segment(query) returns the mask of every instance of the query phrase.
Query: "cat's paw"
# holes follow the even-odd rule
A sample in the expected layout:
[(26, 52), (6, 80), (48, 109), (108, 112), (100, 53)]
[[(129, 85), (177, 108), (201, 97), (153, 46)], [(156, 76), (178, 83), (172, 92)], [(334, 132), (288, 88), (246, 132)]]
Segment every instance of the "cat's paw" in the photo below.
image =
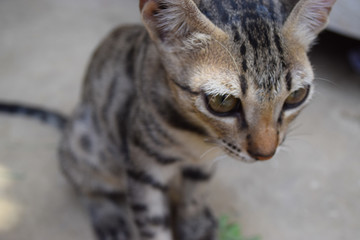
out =
[(130, 233), (123, 219), (121, 218), (112, 218), (105, 221), (99, 222), (93, 222), (93, 226), (95, 234), (98, 240), (131, 240)]
[(183, 240), (217, 240), (217, 227), (218, 225), (216, 220), (210, 210), (206, 208), (204, 211), (197, 215), (185, 218), (180, 221), (177, 227), (177, 232), (178, 238), (176, 239)]
[(112, 204), (95, 204), (90, 207), (89, 210), (94, 232), (98, 240), (132, 240), (131, 233), (131, 227), (129, 223), (129, 219), (127, 217), (126, 211), (123, 211), (123, 209)]

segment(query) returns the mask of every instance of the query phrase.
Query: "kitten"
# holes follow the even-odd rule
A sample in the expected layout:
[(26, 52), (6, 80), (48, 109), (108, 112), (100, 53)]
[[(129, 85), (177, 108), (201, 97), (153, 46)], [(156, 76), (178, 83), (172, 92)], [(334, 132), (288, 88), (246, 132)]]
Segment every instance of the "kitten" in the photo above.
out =
[(0, 105), (0, 110), (39, 116), (46, 121), (50, 119), (63, 129), (63, 136), (59, 149), (60, 162), (64, 173), (82, 197), (89, 212), (98, 240), (119, 240), (142, 239), (168, 240), (173, 239), (194, 240), (217, 239), (217, 222), (203, 196), (201, 186), (207, 183), (213, 174), (212, 161), (225, 153), (235, 159), (247, 162), (267, 160), (273, 157), (278, 147), (284, 140), (288, 126), (309, 101), (314, 91), (312, 83), (314, 76), (307, 53), (317, 35), (327, 24), (328, 14), (336, 0), (223, 0), (140, 0), (140, 9), (144, 26), (133, 25), (120, 27), (112, 32), (101, 44), (94, 54), (85, 78), (82, 99), (73, 116), (68, 121), (58, 114), (49, 115), (13, 105)]

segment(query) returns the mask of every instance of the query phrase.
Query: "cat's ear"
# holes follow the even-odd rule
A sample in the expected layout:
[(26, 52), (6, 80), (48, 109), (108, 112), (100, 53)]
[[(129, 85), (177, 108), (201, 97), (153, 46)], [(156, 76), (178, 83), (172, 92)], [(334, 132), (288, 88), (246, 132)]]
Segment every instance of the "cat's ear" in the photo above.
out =
[(328, 22), (328, 17), (331, 10), (336, 0), (300, 0), (295, 6), (289, 16), (285, 23), (284, 27), (284, 31), (288, 34), (290, 34), (306, 48), (308, 49), (316, 38), (319, 33), (325, 28)]
[(144, 24), (151, 37), (154, 41), (164, 45), (171, 46), (188, 41), (197, 37), (203, 40), (209, 37), (223, 38), (227, 35), (202, 14), (193, 0), (140, 0), (140, 10)]

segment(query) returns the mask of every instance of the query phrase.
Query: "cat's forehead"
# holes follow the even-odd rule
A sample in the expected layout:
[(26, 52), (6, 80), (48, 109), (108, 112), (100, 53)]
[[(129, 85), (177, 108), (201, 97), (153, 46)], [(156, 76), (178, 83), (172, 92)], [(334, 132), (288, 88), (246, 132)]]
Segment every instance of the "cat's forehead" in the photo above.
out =
[(226, 95), (230, 94), (236, 96), (240, 96), (241, 92), (240, 85), (240, 80), (236, 70), (230, 66), (227, 67), (215, 65), (203, 65), (198, 68), (198, 70), (195, 75), (193, 84), (196, 89), (199, 89), (207, 94), (220, 95)]
[(284, 56), (285, 52), (284, 41), (281, 31), (282, 25), (287, 15), (284, 6), (277, 1), (273, 0), (264, 0), (260, 1), (246, 0), (229, 0), (225, 1), (211, 0), (200, 0), (198, 3), (199, 10), (205, 15), (216, 25), (224, 30), (230, 37), (227, 47), (231, 53), (232, 58), (236, 60), (239, 74), (239, 78), (245, 78), (252, 82), (260, 89), (272, 90), (272, 86), (277, 87), (280, 76), (287, 70), (286, 61)]
[(228, 0), (224, 1), (214, 0), (195, 0), (201, 12), (216, 25), (226, 31), (234, 25), (240, 26), (241, 24), (245, 29), (247, 24), (256, 24), (260, 25), (265, 22), (271, 24), (281, 25), (285, 20), (289, 12), (289, 8), (278, 0), (262, 0), (258, 1), (250, 0)]

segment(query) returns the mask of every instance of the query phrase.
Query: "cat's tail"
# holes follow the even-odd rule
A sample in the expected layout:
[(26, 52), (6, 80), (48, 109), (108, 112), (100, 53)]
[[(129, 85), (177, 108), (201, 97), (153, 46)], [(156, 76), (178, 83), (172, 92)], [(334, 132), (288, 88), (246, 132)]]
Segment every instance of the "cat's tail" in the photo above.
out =
[(29, 106), (21, 104), (2, 102), (0, 102), (0, 114), (4, 113), (12, 115), (17, 115), (37, 119), (44, 123), (55, 127), (63, 131), (69, 119), (60, 113), (42, 108), (33, 106)]

